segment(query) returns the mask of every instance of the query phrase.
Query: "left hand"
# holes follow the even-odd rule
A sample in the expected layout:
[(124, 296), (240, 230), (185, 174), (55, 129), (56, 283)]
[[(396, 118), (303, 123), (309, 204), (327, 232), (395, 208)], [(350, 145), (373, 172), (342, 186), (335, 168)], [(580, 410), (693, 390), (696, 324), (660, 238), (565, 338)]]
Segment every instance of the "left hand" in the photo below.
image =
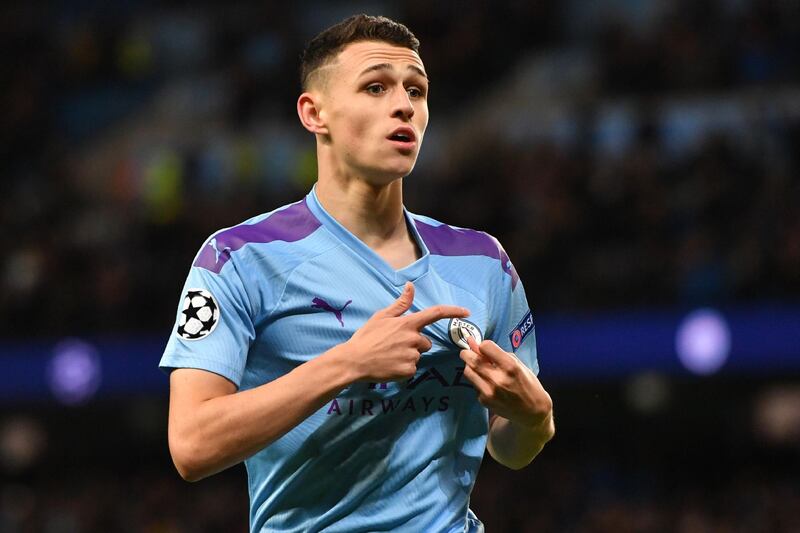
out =
[(485, 339), (479, 346), (473, 338), (468, 337), (470, 350), (462, 350), (459, 355), (466, 364), (464, 375), (477, 390), (479, 402), (494, 413), (515, 423), (530, 428), (537, 428), (550, 419), (552, 411), (552, 399), (533, 372), (527, 367), (512, 353), (506, 352), (495, 343)]

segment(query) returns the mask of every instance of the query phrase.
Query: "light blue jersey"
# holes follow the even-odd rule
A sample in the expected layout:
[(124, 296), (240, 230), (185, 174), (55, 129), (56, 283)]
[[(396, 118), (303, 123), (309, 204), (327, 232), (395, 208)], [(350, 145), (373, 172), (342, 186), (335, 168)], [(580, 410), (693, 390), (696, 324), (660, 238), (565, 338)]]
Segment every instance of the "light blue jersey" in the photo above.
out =
[(434, 346), (420, 357), (417, 374), (409, 381), (382, 383), (354, 383), (288, 433), (245, 461), (249, 481), (251, 531), (312, 532), (472, 532), (484, 529), (467, 505), (484, 452), (488, 430), (488, 414), (464, 375), (459, 343), (468, 333), (492, 340), (538, 373), (533, 322), (518, 275), (498, 241), (485, 233), (445, 225), (426, 217), (405, 212), (406, 221), (423, 254), (419, 260), (397, 272), (321, 207), (313, 189), (303, 200), (215, 234), (198, 253), (185, 284), (175, 326), (159, 365), (164, 369), (199, 368), (222, 375), (244, 391), (269, 382), (348, 339), (376, 312), (394, 302), (408, 280), (416, 284), (412, 313), (437, 304), (461, 305), (471, 311), (466, 324), (445, 318), (422, 329)]

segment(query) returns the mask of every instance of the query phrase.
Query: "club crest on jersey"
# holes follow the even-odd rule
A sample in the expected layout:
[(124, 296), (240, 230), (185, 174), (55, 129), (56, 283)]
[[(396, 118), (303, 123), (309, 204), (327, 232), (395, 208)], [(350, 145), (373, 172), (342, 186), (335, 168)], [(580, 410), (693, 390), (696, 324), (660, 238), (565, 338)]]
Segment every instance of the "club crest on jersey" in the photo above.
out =
[(199, 340), (211, 334), (220, 320), (220, 309), (213, 295), (207, 290), (199, 288), (188, 289), (184, 298), (182, 309), (176, 332), (183, 340)]
[(453, 343), (462, 348), (469, 349), (468, 339), (471, 335), (479, 345), (483, 341), (482, 333), (477, 325), (464, 319), (452, 318), (449, 323), (448, 329), (450, 337)]
[(525, 315), (518, 324), (511, 332), (509, 335), (510, 342), (514, 351), (521, 345), (524, 340), (534, 329), (533, 318), (530, 310), (529, 309)]

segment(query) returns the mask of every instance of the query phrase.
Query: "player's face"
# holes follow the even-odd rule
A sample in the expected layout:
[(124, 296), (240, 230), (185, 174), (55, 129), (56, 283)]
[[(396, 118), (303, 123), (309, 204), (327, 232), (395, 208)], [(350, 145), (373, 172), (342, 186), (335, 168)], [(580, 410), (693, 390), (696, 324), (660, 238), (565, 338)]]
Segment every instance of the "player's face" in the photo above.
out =
[(329, 131), (329, 139), (340, 171), (351, 171), (377, 184), (383, 184), (409, 174), (414, 167), (428, 122), (428, 109), (427, 102), (428, 80), (419, 55), (410, 49), (376, 41), (355, 42), (344, 48), (332, 68), (325, 91), (325, 103), (323, 110)]

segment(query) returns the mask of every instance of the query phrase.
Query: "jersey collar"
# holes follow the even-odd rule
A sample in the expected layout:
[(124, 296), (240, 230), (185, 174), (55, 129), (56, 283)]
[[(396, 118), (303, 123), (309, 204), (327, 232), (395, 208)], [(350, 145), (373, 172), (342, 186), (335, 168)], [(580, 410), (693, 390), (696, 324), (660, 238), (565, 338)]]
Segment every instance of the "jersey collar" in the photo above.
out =
[(419, 234), (415, 224), (407, 210), (403, 206), (403, 212), (407, 226), (421, 251), (422, 255), (418, 260), (399, 270), (395, 270), (375, 252), (343, 226), (322, 207), (316, 194), (316, 184), (306, 197), (306, 203), (313, 214), (332, 235), (370, 265), (374, 269), (378, 271), (392, 283), (397, 286), (402, 286), (408, 281), (414, 281), (426, 273), (428, 269), (430, 253), (425, 243)]

